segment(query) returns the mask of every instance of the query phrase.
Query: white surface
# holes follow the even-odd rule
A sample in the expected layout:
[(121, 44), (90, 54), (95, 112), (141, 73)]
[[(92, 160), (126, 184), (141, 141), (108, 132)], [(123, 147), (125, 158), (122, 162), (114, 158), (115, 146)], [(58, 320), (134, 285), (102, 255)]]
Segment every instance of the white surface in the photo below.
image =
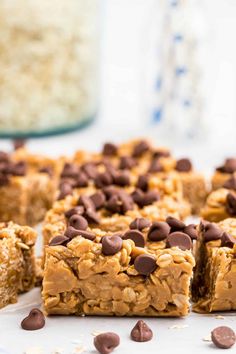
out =
[[(7, 349), (9, 354), (22, 354), (26, 352), (27, 354), (76, 354), (81, 353), (75, 348), (84, 347), (84, 353), (93, 354), (97, 353), (94, 349), (93, 344), (94, 332), (102, 332), (113, 331), (120, 335), (121, 345), (113, 352), (119, 354), (128, 354), (132, 352), (143, 354), (149, 353), (150, 354), (158, 353), (165, 354), (173, 353), (178, 354), (204, 354), (217, 353), (217, 348), (210, 342), (203, 341), (203, 338), (209, 337), (211, 330), (219, 326), (224, 325), (229, 326), (236, 331), (236, 317), (233, 313), (227, 314), (223, 314), (225, 319), (217, 319), (216, 314), (212, 315), (201, 315), (193, 313), (184, 319), (171, 319), (146, 318), (145, 320), (153, 331), (154, 336), (152, 341), (145, 343), (137, 343), (130, 340), (129, 335), (131, 330), (137, 321), (135, 318), (81, 317), (69, 317), (57, 316), (47, 318), (45, 327), (40, 330), (32, 332), (25, 331), (20, 328), (20, 324), (22, 320), (28, 313), (32, 307), (40, 306), (40, 302), (39, 289), (35, 289), (28, 294), (21, 296), (19, 303), (15, 305), (11, 305), (0, 311), (0, 348)], [(235, 347), (227, 351), (227, 353), (235, 353)], [(36, 348), (41, 351), (31, 351), (27, 352), (31, 348)], [(173, 328), (174, 325), (181, 328)], [(58, 349), (62, 350), (57, 353)]]

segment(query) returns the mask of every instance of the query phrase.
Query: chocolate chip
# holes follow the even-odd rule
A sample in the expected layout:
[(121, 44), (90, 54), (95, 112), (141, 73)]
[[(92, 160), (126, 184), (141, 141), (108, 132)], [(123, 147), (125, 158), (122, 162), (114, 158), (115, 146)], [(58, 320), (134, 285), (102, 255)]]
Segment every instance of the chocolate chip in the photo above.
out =
[(208, 223), (203, 226), (203, 237), (205, 242), (207, 242), (220, 239), (222, 235), (222, 231), (216, 224), (210, 223)]
[(27, 171), (27, 167), (25, 162), (23, 161), (18, 161), (20, 162), (13, 163), (10, 167), (10, 174), (12, 174), (14, 176), (25, 176)]
[(154, 191), (149, 191), (144, 194), (140, 204), (141, 208), (142, 207), (152, 204), (157, 201), (160, 200), (160, 196), (158, 192), (153, 190)]
[(135, 166), (136, 166), (137, 162), (136, 161), (133, 157), (129, 156), (123, 156), (120, 158), (120, 162), (119, 167), (121, 169), (126, 169), (130, 170), (131, 169)]
[(129, 226), (131, 230), (132, 229), (136, 229), (141, 231), (146, 228), (150, 226), (151, 224), (151, 223), (148, 219), (142, 218), (137, 218), (135, 219), (131, 222)]
[(96, 179), (94, 178), (96, 177), (98, 173), (97, 168), (95, 164), (91, 162), (92, 163), (86, 163), (81, 166), (81, 170), (86, 174), (88, 178), (92, 179)]
[(117, 194), (112, 195), (107, 202), (106, 206), (107, 210), (113, 213), (125, 214), (128, 210), (132, 210), (133, 208), (133, 201), (131, 197), (126, 193), (123, 191), (119, 191), (119, 193)]
[(192, 224), (190, 224), (186, 226), (183, 230), (183, 232), (190, 236), (190, 237), (192, 240), (196, 240), (198, 235), (197, 232), (196, 225)]
[(23, 319), (21, 323), (21, 327), (25, 330), (37, 330), (43, 328), (45, 325), (45, 318), (43, 314), (39, 309), (35, 308), (33, 308), (30, 312), (28, 316), (24, 319)]
[(85, 195), (81, 195), (79, 198), (78, 203), (79, 206), (83, 206), (85, 210), (86, 211), (92, 209), (90, 210), (95, 210), (95, 206), (93, 202), (89, 196)]
[(9, 176), (5, 175), (7, 174), (0, 173), (0, 187), (8, 185), (10, 182)]
[(229, 327), (225, 326), (221, 326), (216, 328), (211, 332), (211, 338), (216, 347), (224, 349), (227, 349), (231, 347), (235, 344), (236, 340), (236, 336), (234, 331)]
[(58, 200), (62, 200), (63, 199), (67, 196), (72, 194), (73, 193), (73, 189), (70, 183), (68, 182), (64, 182), (60, 184), (59, 188), (60, 192), (58, 198)]
[(147, 236), (150, 241), (161, 241), (167, 238), (167, 237), (170, 232), (170, 226), (165, 222), (161, 222), (156, 221), (158, 222), (153, 222), (151, 226)]
[(79, 171), (76, 178), (76, 187), (79, 188), (87, 187), (88, 185), (88, 181), (89, 183), (87, 175), (84, 172), (80, 171)]
[(139, 274), (148, 276), (149, 275), (156, 270), (157, 267), (156, 260), (153, 256), (146, 254), (141, 254), (135, 258), (134, 265), (134, 267)]
[(113, 180), (111, 174), (107, 172), (105, 172), (101, 173), (97, 174), (97, 175), (94, 180), (95, 186), (98, 188), (103, 188), (103, 187), (111, 185), (113, 182)]
[(122, 239), (124, 240), (131, 239), (135, 244), (135, 246), (144, 248), (145, 243), (145, 239), (143, 234), (138, 230), (129, 230), (123, 235)]
[(77, 206), (73, 208), (72, 208), (65, 212), (65, 217), (69, 219), (72, 215), (76, 214), (81, 215), (83, 215), (84, 211), (84, 207), (82, 206)]
[(187, 158), (184, 158), (177, 160), (176, 165), (176, 170), (180, 172), (188, 172), (192, 170), (192, 165), (191, 161)]
[(90, 223), (99, 224), (100, 222), (100, 217), (96, 211), (92, 210), (90, 210), (90, 209), (86, 211), (84, 215), (86, 218)]
[(112, 235), (114, 236), (103, 236), (101, 241), (102, 243), (102, 253), (107, 256), (116, 254), (117, 253), (121, 250), (122, 246), (122, 238), (116, 235)]
[(51, 166), (47, 166), (43, 167), (39, 169), (39, 173), (43, 173), (48, 174), (51, 178), (53, 175), (53, 171)]
[(93, 233), (89, 231), (83, 230), (78, 230), (74, 228), (71, 226), (70, 226), (66, 229), (65, 234), (68, 238), (73, 239), (74, 237), (81, 236), (85, 238), (86, 239), (93, 241), (96, 237), (97, 236)]
[(99, 191), (90, 196), (90, 198), (92, 201), (96, 209), (97, 210), (101, 208), (105, 205), (105, 200), (106, 202), (105, 194), (101, 191)]
[(51, 239), (50, 243), (49, 241), (49, 246), (51, 246), (66, 245), (68, 243), (70, 239), (64, 235), (58, 235)]
[(73, 227), (78, 230), (86, 230), (88, 226), (88, 222), (87, 221), (84, 217), (80, 215), (75, 214), (71, 216), (69, 220), (69, 225)]
[(102, 150), (103, 155), (110, 156), (112, 156), (117, 155), (118, 149), (118, 148), (115, 144), (111, 143), (107, 142), (109, 143), (105, 143), (103, 148), (103, 152)]
[(131, 332), (130, 336), (133, 341), (140, 342), (146, 342), (151, 340), (153, 336), (153, 332), (152, 331), (149, 327), (143, 320), (139, 320), (134, 327)]
[(139, 142), (134, 146), (134, 147), (132, 155), (134, 157), (140, 157), (145, 153), (149, 151), (150, 151), (150, 147), (147, 141), (143, 140)]
[(145, 192), (148, 190), (148, 185), (149, 179), (148, 175), (142, 175), (140, 176), (139, 176), (136, 186), (139, 189)]
[(169, 225), (171, 228), (171, 232), (177, 231), (181, 231), (184, 230), (185, 226), (186, 226), (185, 223), (171, 216), (170, 216), (168, 217), (167, 217), (166, 221)]
[(97, 335), (94, 339), (94, 345), (97, 350), (100, 354), (108, 354), (112, 352), (120, 343), (120, 339), (118, 335), (112, 332), (107, 332)]
[(153, 157), (158, 159), (164, 157), (168, 157), (170, 156), (170, 152), (166, 150), (155, 150), (152, 155)]
[(110, 198), (112, 196), (116, 194), (119, 194), (119, 190), (114, 186), (112, 185), (110, 186), (104, 187), (102, 190), (106, 197), (106, 198)]
[(150, 165), (148, 172), (153, 173), (162, 172), (163, 170), (163, 168), (159, 160), (160, 159), (154, 158), (156, 159), (153, 159)]
[(136, 204), (141, 205), (142, 203), (143, 198), (144, 194), (144, 192), (143, 191), (139, 189), (135, 189), (131, 194), (131, 196), (133, 200)]
[(130, 184), (130, 176), (128, 172), (129, 171), (120, 171), (119, 173), (118, 171), (114, 178), (114, 182), (116, 185), (124, 187), (125, 186), (129, 186)]
[(9, 162), (10, 158), (9, 154), (3, 151), (0, 151), (0, 162)]
[(233, 176), (225, 182), (223, 186), (223, 187), (227, 189), (231, 189), (236, 191), (236, 177), (234, 176)]
[(224, 173), (228, 173), (230, 174), (235, 172), (236, 170), (236, 159), (234, 158), (228, 158), (227, 160), (226, 158), (224, 165), (217, 168), (215, 169), (218, 171)]
[(167, 247), (179, 247), (182, 251), (189, 250), (192, 248), (192, 242), (190, 237), (186, 234), (185, 233), (176, 231), (177, 232), (170, 233), (167, 237), (167, 241), (166, 243)]
[(221, 239), (221, 247), (226, 247), (233, 248), (235, 243), (236, 243), (236, 239), (231, 235), (225, 232), (223, 232)]
[(74, 165), (76, 164), (69, 163), (65, 163), (64, 167), (61, 174), (61, 178), (77, 178), (79, 170), (78, 166)]
[(22, 139), (20, 138), (18, 139), (14, 139), (13, 142), (13, 146), (14, 150), (17, 150), (24, 147), (26, 144), (26, 139)]
[(230, 192), (229, 192), (226, 197), (226, 210), (230, 216), (235, 216), (236, 214), (236, 195)]
[(121, 190), (119, 193), (119, 197), (122, 204), (121, 205), (122, 212), (124, 215), (127, 211), (132, 210), (133, 210), (133, 200), (131, 196), (124, 191)]

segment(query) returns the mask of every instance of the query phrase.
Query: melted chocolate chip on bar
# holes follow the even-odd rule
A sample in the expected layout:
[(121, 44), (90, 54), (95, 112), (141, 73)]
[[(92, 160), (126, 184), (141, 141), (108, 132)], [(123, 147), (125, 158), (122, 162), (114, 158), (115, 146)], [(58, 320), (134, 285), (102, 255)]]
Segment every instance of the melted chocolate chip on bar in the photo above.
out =
[(215, 240), (221, 239), (222, 235), (222, 231), (216, 224), (207, 222), (208, 223), (203, 224), (202, 222), (201, 226), (203, 234), (203, 238), (205, 242), (207, 242)]
[(153, 158), (158, 159), (164, 157), (170, 157), (170, 152), (166, 150), (157, 150), (153, 151), (153, 155), (152, 153)]
[(153, 256), (147, 254), (143, 254), (136, 257), (134, 263), (134, 267), (139, 274), (147, 276), (149, 275), (156, 270), (157, 267), (156, 260)]
[(113, 213), (125, 214), (128, 210), (132, 210), (133, 208), (133, 201), (131, 197), (124, 191), (117, 191), (115, 194), (111, 195), (111, 196), (108, 200), (106, 206), (107, 210)]
[(176, 231), (177, 232), (170, 233), (167, 237), (167, 244), (166, 242), (167, 247), (179, 247), (182, 251), (189, 250), (192, 248), (192, 242), (190, 237), (186, 234), (185, 233)]
[(129, 186), (130, 184), (130, 176), (128, 172), (129, 171), (120, 171), (116, 173), (114, 177), (114, 184), (115, 184), (122, 187)]
[(98, 210), (104, 206), (106, 201), (106, 199), (105, 194), (101, 191), (99, 191), (90, 196), (90, 198), (92, 201), (96, 209), (97, 210)]
[(102, 155), (109, 156), (113, 156), (117, 155), (118, 149), (118, 148), (114, 143), (110, 143), (108, 142), (104, 144), (102, 153), (104, 154)]
[(227, 160), (226, 158), (224, 165), (216, 168), (216, 171), (223, 173), (228, 173), (230, 174), (235, 172), (236, 170), (236, 158), (228, 158)]
[(142, 175), (138, 177), (138, 180), (136, 185), (137, 189), (139, 189), (145, 192), (148, 190), (148, 185), (149, 179), (148, 175)]
[(43, 314), (39, 309), (35, 308), (33, 308), (30, 312), (28, 316), (26, 318), (22, 320), (21, 325), (22, 329), (27, 330), (37, 330), (43, 328), (45, 325), (45, 318)]
[(163, 171), (163, 167), (160, 162), (158, 158), (154, 158), (156, 159), (153, 159), (150, 165), (148, 172), (152, 173), (156, 173), (161, 172)]
[(73, 239), (74, 237), (81, 236), (85, 238), (86, 239), (93, 241), (96, 237), (96, 235), (89, 231), (83, 230), (78, 230), (74, 228), (71, 226), (70, 226), (66, 229), (65, 233), (65, 237), (66, 235), (69, 239)]
[(145, 246), (145, 239), (143, 234), (138, 230), (129, 230), (123, 235), (122, 239), (124, 240), (131, 239), (135, 244), (135, 246), (144, 248), (143, 247)]
[(190, 172), (192, 169), (192, 165), (191, 161), (187, 158), (184, 158), (177, 160), (176, 165), (176, 170), (179, 172)]
[(136, 157), (140, 157), (145, 153), (149, 151), (150, 151), (150, 146), (147, 141), (143, 140), (141, 140), (141, 141), (137, 143), (134, 147), (133, 151), (132, 156), (136, 158)]
[(88, 178), (93, 179), (95, 179), (98, 173), (97, 168), (95, 163), (89, 162), (87, 163), (86, 163), (81, 166), (81, 170), (86, 174)]
[(191, 224), (187, 225), (183, 230), (183, 232), (190, 236), (190, 237), (192, 240), (196, 240), (198, 235), (197, 232), (197, 225)]
[(160, 198), (160, 196), (158, 192), (156, 191), (150, 191), (146, 192), (146, 193), (139, 189), (137, 189), (132, 192), (131, 197), (132, 197), (134, 202), (140, 207), (143, 208), (143, 207), (151, 204), (159, 200)]
[(143, 320), (139, 320), (134, 327), (131, 332), (130, 336), (133, 341), (140, 342), (146, 342), (151, 340), (153, 336), (153, 332), (152, 331), (149, 327)]
[(94, 180), (95, 186), (98, 188), (103, 188), (103, 187), (111, 185), (113, 183), (113, 179), (111, 175), (107, 170), (106, 172), (98, 173)]
[(84, 172), (80, 171), (79, 171), (75, 180), (75, 187), (80, 188), (87, 187), (89, 181), (87, 176)]
[(115, 333), (111, 332), (106, 332), (108, 333), (104, 333), (97, 335), (94, 339), (94, 345), (97, 350), (100, 354), (108, 354), (112, 352), (115, 348), (119, 346), (120, 342), (120, 340), (119, 336)]
[(71, 216), (69, 220), (69, 225), (73, 227), (77, 230), (86, 230), (88, 226), (88, 222), (87, 221), (83, 216), (76, 214), (75, 214)]
[(101, 241), (102, 243), (102, 253), (107, 256), (116, 254), (117, 253), (121, 250), (122, 246), (122, 238), (116, 235), (112, 235), (114, 236), (103, 236)]
[(123, 170), (124, 169), (130, 170), (131, 169), (135, 166), (137, 165), (137, 163), (135, 159), (133, 157), (129, 156), (122, 156), (120, 159), (120, 161), (119, 168)]
[(97, 224), (99, 224), (100, 220), (99, 216), (96, 211), (95, 205), (90, 197), (89, 197), (85, 195), (81, 195), (78, 201), (78, 205), (80, 205), (84, 207), (84, 212), (83, 216), (90, 222)]
[(65, 212), (66, 219), (67, 217), (68, 219), (73, 215), (77, 214), (79, 215), (83, 215), (84, 213), (84, 207), (82, 206), (77, 206), (73, 208), (72, 208)]
[(61, 183), (60, 182), (59, 188), (60, 194), (59, 192), (58, 200), (62, 200), (63, 199), (67, 196), (72, 194), (73, 192), (73, 188), (69, 182), (65, 181)]
[(166, 239), (170, 232), (170, 226), (165, 222), (161, 222), (153, 222), (151, 226), (147, 236), (149, 241), (161, 241), (165, 239)]
[(180, 220), (177, 219), (171, 216), (170, 216), (166, 218), (166, 221), (171, 228), (171, 232), (179, 231), (183, 231), (186, 225), (185, 224), (185, 223)]
[(136, 229), (140, 231), (141, 231), (146, 228), (150, 226), (151, 224), (151, 223), (148, 219), (142, 218), (137, 218), (135, 219), (131, 222), (129, 226), (131, 230), (132, 229)]
[(233, 176), (227, 180), (223, 185), (223, 187), (227, 189), (231, 189), (236, 191), (236, 177), (234, 176)]
[(236, 239), (231, 235), (225, 232), (223, 232), (221, 239), (221, 247), (226, 247), (233, 248), (235, 243), (236, 243)]
[(69, 163), (65, 163), (64, 167), (61, 173), (61, 178), (73, 178), (71, 179), (75, 178), (76, 179), (78, 175), (79, 170), (78, 166), (74, 165), (76, 164)]
[(230, 214), (228, 215), (235, 216), (236, 214), (236, 195), (233, 193), (229, 192), (226, 197), (226, 211)]
[(68, 236), (62, 235), (58, 235), (51, 239), (50, 243), (49, 241), (49, 246), (51, 246), (66, 245), (70, 240), (70, 238), (66, 237)]

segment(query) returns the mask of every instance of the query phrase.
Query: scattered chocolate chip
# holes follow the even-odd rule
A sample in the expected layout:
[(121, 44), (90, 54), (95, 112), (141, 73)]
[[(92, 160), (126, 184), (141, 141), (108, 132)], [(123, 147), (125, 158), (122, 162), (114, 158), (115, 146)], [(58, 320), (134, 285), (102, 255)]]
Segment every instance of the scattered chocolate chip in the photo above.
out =
[(102, 190), (106, 197), (106, 198), (110, 198), (112, 196), (116, 194), (119, 194), (119, 191), (115, 186), (111, 185), (110, 186), (104, 187)]
[(90, 196), (90, 198), (92, 201), (96, 209), (97, 210), (101, 208), (105, 205), (106, 200), (105, 195), (102, 191), (99, 191)]
[(229, 192), (226, 197), (226, 211), (227, 211), (229, 215), (234, 216), (236, 215), (236, 195), (230, 192)]
[(112, 195), (107, 202), (106, 206), (107, 210), (113, 213), (125, 214), (128, 210), (132, 210), (133, 208), (133, 201), (131, 197), (125, 192), (123, 191), (119, 191), (119, 193), (117, 194)]
[(145, 342), (150, 341), (153, 337), (153, 333), (149, 326), (142, 320), (139, 320), (134, 327), (131, 332), (130, 336), (133, 341), (140, 342)]
[(79, 171), (77, 175), (75, 185), (77, 188), (81, 188), (89, 186), (88, 185), (88, 181), (89, 183), (87, 175), (84, 172), (80, 171)]
[(63, 199), (67, 196), (72, 194), (73, 193), (73, 189), (70, 183), (65, 181), (66, 182), (61, 183), (59, 187), (60, 192), (58, 198), (58, 200), (62, 200)]
[(61, 173), (61, 178), (77, 178), (79, 170), (78, 166), (74, 165), (76, 164), (69, 163), (65, 163), (64, 167)]
[(175, 231), (177, 232), (170, 233), (167, 237), (167, 241), (166, 243), (167, 247), (179, 247), (182, 251), (189, 250), (192, 248), (192, 241), (188, 234), (184, 234), (186, 233)]
[(139, 189), (135, 189), (131, 194), (131, 196), (133, 200), (136, 204), (140, 205), (142, 204), (143, 196), (144, 198), (144, 193), (143, 191)]
[(160, 194), (156, 191), (152, 190), (154, 191), (149, 191), (145, 193), (144, 194), (140, 204), (141, 208), (142, 207), (152, 204), (157, 201), (160, 200)]
[(235, 243), (236, 243), (236, 239), (231, 235), (225, 232), (223, 232), (221, 239), (221, 247), (226, 247), (233, 248)]
[(183, 232), (190, 236), (190, 237), (192, 240), (196, 240), (198, 235), (197, 232), (196, 226), (197, 228), (197, 226), (193, 224), (190, 224), (186, 226), (183, 230)]
[(97, 350), (100, 354), (108, 354), (112, 352), (120, 343), (120, 339), (118, 335), (115, 333), (111, 332), (108, 332), (97, 335), (94, 339), (94, 345)]
[(123, 170), (123, 169), (127, 169), (129, 170), (133, 168), (135, 165), (136, 167), (137, 162), (136, 161), (133, 157), (129, 156), (122, 156), (120, 159), (120, 161), (119, 168)]
[(139, 189), (145, 192), (148, 190), (148, 185), (149, 179), (148, 175), (142, 175), (140, 176), (139, 176), (136, 186)]
[(162, 172), (163, 170), (163, 168), (158, 158), (154, 158), (156, 159), (153, 159), (150, 165), (148, 172), (153, 173)]
[(236, 177), (234, 176), (233, 176), (225, 182), (223, 186), (223, 187), (227, 189), (231, 189), (236, 191)]
[(27, 167), (25, 162), (23, 161), (18, 161), (20, 162), (12, 163), (10, 167), (10, 171), (8, 172), (14, 176), (25, 176), (27, 171)]
[(131, 196), (124, 191), (121, 190), (119, 194), (119, 197), (122, 204), (121, 205), (122, 212), (124, 215), (127, 211), (132, 210), (133, 210), (133, 200)]
[(18, 138), (20, 139), (14, 139), (13, 142), (13, 146), (14, 150), (17, 150), (24, 147), (26, 144), (26, 139)]
[(122, 239), (125, 240), (130, 239), (134, 242), (136, 247), (142, 247), (142, 249), (145, 245), (145, 239), (143, 234), (138, 230), (129, 230), (123, 235)]
[(149, 151), (150, 151), (150, 147), (147, 141), (143, 140), (141, 140), (141, 141), (137, 143), (134, 147), (132, 155), (134, 157), (140, 157), (145, 153)]
[(183, 231), (186, 225), (185, 224), (185, 223), (180, 220), (177, 219), (171, 216), (167, 217), (166, 221), (169, 225), (171, 228), (171, 232), (179, 231)]
[(37, 330), (43, 328), (45, 325), (45, 318), (43, 314), (39, 309), (35, 308), (33, 308), (30, 312), (28, 316), (24, 319), (23, 319), (21, 323), (21, 327), (25, 330)]
[(71, 216), (69, 220), (69, 225), (73, 227), (78, 230), (86, 230), (88, 226), (88, 222), (87, 221), (83, 216), (76, 214), (75, 214)]
[(87, 210), (84, 215), (86, 218), (90, 223), (99, 224), (100, 222), (100, 217), (96, 211), (92, 210)]
[(65, 217), (69, 219), (72, 215), (78, 214), (79, 215), (83, 215), (84, 211), (84, 207), (82, 206), (77, 206), (73, 208), (72, 208), (65, 212)]
[(134, 267), (139, 274), (148, 276), (149, 275), (156, 270), (157, 267), (156, 260), (153, 256), (146, 254), (141, 254), (135, 258), (134, 265)]
[(102, 243), (102, 253), (107, 256), (116, 254), (117, 253), (121, 250), (122, 246), (122, 238), (116, 235), (112, 235), (114, 236), (103, 236), (101, 241)]
[(135, 219), (131, 222), (129, 226), (131, 230), (132, 229), (136, 229), (141, 231), (146, 228), (150, 226), (151, 224), (151, 223), (148, 219), (142, 218), (137, 218)]
[(236, 159), (234, 158), (228, 158), (227, 160), (226, 158), (224, 165), (217, 168), (215, 169), (218, 171), (224, 173), (228, 173), (230, 174), (235, 172), (236, 170)]
[(9, 176), (5, 175), (7, 174), (0, 173), (0, 187), (4, 186), (9, 184), (10, 181)]
[(118, 148), (115, 144), (111, 143), (107, 142), (109, 143), (105, 143), (103, 148), (103, 152), (102, 150), (103, 155), (110, 156), (112, 156), (117, 155), (118, 149)]
[(153, 151), (153, 155), (152, 153), (153, 158), (157, 158), (158, 159), (164, 157), (170, 157), (170, 152), (166, 150), (157, 150)]
[(53, 171), (51, 166), (47, 166), (43, 167), (39, 169), (39, 173), (43, 173), (48, 174), (51, 178), (53, 175)]
[(51, 246), (66, 245), (68, 243), (70, 239), (64, 235), (58, 235), (51, 239), (50, 243), (49, 241), (49, 246)]
[(211, 337), (212, 341), (218, 348), (227, 349), (231, 347), (235, 344), (236, 340), (236, 336), (234, 331), (229, 327), (225, 326), (221, 326), (216, 328), (211, 332)]
[(0, 162), (9, 162), (10, 161), (10, 157), (9, 154), (3, 151), (0, 151)]
[(150, 241), (161, 241), (167, 238), (167, 237), (170, 232), (170, 226), (165, 222), (161, 222), (156, 221), (158, 222), (153, 222), (151, 226), (147, 236)]
[(96, 177), (98, 173), (97, 168), (95, 164), (91, 162), (92, 163), (87, 162), (89, 163), (86, 163), (81, 166), (81, 170), (86, 174), (88, 178), (92, 179), (96, 179), (94, 178)]
[(95, 206), (93, 202), (89, 196), (85, 195), (81, 195), (79, 198), (78, 203), (79, 206), (83, 206), (85, 210), (86, 211), (90, 209), (93, 210), (95, 210)]
[(125, 186), (129, 186), (130, 184), (130, 176), (128, 172), (129, 171), (120, 171), (119, 173), (118, 171), (114, 178), (114, 182), (116, 185), (124, 187)]
[(97, 236), (93, 233), (89, 231), (83, 230), (78, 230), (74, 228), (71, 226), (70, 226), (66, 229), (65, 234), (66, 236), (71, 239), (75, 237), (80, 236), (84, 237), (86, 239), (93, 241), (96, 237)]
[(97, 174), (97, 175), (94, 180), (95, 186), (98, 188), (103, 188), (103, 187), (111, 185), (113, 182), (113, 180), (111, 174), (106, 171), (106, 172), (101, 173)]
[(208, 223), (203, 226), (203, 237), (205, 242), (207, 242), (220, 239), (222, 235), (222, 231), (216, 224), (212, 223)]
[(192, 170), (192, 165), (191, 161), (187, 158), (184, 158), (177, 160), (176, 165), (176, 170), (180, 172), (188, 172)]

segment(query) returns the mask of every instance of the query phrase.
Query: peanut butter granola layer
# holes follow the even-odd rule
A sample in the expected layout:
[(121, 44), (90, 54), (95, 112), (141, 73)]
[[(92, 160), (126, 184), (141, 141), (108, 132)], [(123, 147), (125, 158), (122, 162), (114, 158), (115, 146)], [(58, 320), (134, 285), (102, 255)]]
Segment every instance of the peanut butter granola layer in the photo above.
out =
[(91, 227), (99, 227), (101, 230), (114, 232), (126, 229), (132, 220), (137, 217), (146, 217), (152, 220), (165, 220), (167, 216), (171, 215), (183, 219), (190, 214), (189, 204), (181, 197), (182, 193), (179, 192), (178, 178), (170, 176), (162, 178), (158, 177), (153, 177), (150, 181), (151, 188), (143, 190), (136, 187), (136, 184), (123, 187), (115, 185), (108, 185), (98, 189), (93, 186), (78, 189), (74, 189), (71, 194), (62, 199), (55, 202), (52, 209), (47, 212), (43, 227), (44, 242), (47, 246), (51, 238), (66, 230), (71, 215), (76, 214), (84, 215)]
[(9, 222), (9, 223), (0, 223), (0, 308), (17, 301), (17, 293), (24, 292), (29, 290), (34, 286), (35, 280), (35, 268), (34, 247), (36, 240), (36, 232), (29, 227), (22, 226)]
[(147, 316), (186, 316), (189, 311), (189, 290), (194, 264), (194, 259), (192, 255), (192, 241), (191, 237), (195, 238), (196, 234), (194, 226), (187, 227), (180, 221), (169, 217), (166, 222), (153, 222), (144, 218), (133, 219), (128, 228), (116, 233), (89, 228), (86, 219), (78, 215), (74, 215), (72, 221), (77, 227), (77, 232), (66, 232), (53, 238), (46, 248), (46, 258), (42, 293), (45, 310), (47, 314), (67, 315), (71, 314), (82, 315)]
[(204, 221), (199, 225), (199, 235), (197, 240), (196, 263), (196, 268), (193, 283), (193, 299), (195, 302), (193, 309), (197, 312), (208, 312), (219, 311), (236, 310), (236, 226), (236, 220), (232, 218), (229, 218), (217, 224)]

